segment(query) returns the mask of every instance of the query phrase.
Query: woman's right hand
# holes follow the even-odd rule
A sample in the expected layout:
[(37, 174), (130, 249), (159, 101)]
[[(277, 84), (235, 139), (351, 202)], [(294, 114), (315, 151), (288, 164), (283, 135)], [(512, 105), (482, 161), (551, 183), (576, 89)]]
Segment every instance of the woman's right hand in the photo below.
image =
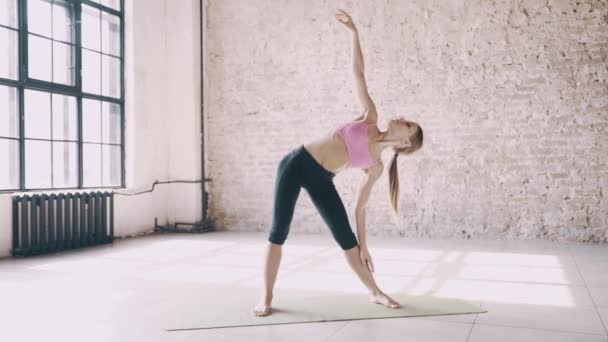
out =
[(347, 28), (351, 30), (351, 31), (356, 30), (355, 26), (350, 16), (345, 12), (341, 10), (337, 10), (339, 11), (335, 14), (336, 19), (341, 23), (345, 25)]

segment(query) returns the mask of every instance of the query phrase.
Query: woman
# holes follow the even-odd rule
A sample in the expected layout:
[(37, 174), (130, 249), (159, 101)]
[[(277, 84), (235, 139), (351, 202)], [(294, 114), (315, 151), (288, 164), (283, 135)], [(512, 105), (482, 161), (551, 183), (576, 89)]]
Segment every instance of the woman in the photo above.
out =
[[(396, 157), (400, 154), (410, 154), (422, 147), (423, 137), (422, 130), (418, 124), (407, 120), (402, 117), (390, 121), (386, 131), (380, 131), (377, 127), (377, 113), (374, 103), (368, 94), (364, 74), (364, 65), (357, 30), (348, 14), (341, 10), (334, 16), (352, 32), (353, 74), (356, 84), (357, 95), (365, 113), (353, 121), (340, 125), (335, 132), (325, 137), (300, 146), (283, 157), (278, 166), (275, 187), (273, 220), (266, 250), (264, 274), (264, 292), (260, 301), (253, 310), (256, 316), (266, 316), (270, 314), (273, 289), (282, 255), (282, 246), (287, 237), (295, 206), (301, 187), (305, 188), (315, 206), (330, 229), (333, 236), (343, 250), (349, 265), (368, 289), (371, 302), (384, 305), (390, 308), (399, 308), (400, 304), (380, 290), (373, 279), (374, 266), (367, 245), (365, 234), (365, 210), (371, 189), (382, 173), (384, 168), (380, 157), (383, 150), (388, 148), (394, 153), (390, 165), (389, 181), (391, 202), (394, 213), (398, 214), (397, 205), (399, 186), (398, 182)], [(364, 174), (357, 197), (355, 213), (357, 228), (357, 238), (352, 231), (346, 211), (333, 183), (333, 177), (344, 168), (361, 168)]]

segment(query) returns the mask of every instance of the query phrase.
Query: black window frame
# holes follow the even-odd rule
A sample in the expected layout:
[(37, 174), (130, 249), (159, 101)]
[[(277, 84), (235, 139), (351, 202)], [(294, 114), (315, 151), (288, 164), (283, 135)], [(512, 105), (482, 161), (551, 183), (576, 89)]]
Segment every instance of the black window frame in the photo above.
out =
[[(1, 25), (0, 27), (16, 31), (18, 35), (18, 80), (0, 78), (0, 85), (12, 87), (17, 90), (19, 123), (19, 138), (9, 137), (2, 137), (2, 139), (19, 140), (19, 189), (0, 189), (0, 193), (4, 193), (36, 191), (52, 191), (68, 189), (78, 190), (83, 189), (116, 189), (125, 187), (125, 115), (124, 96), (125, 92), (124, 81), (125, 60), (124, 35), (124, 0), (120, 0), (120, 11), (89, 0), (61, 0), (73, 4), (74, 11), (74, 54), (75, 62), (73, 86), (36, 79), (28, 78), (28, 38), (29, 34), (27, 24), (27, 5), (29, 0), (17, 0), (17, 28)], [(77, 107), (78, 187), (25, 188), (25, 170), (24, 100), (25, 90), (43, 91), (50, 94), (56, 94), (72, 96), (76, 98)], [(100, 10), (100, 20), (103, 12), (111, 14), (118, 17), (120, 21), (120, 91), (120, 98), (87, 93), (82, 92), (82, 69), (81, 15), (83, 4)], [(82, 99), (89, 99), (118, 104), (120, 108), (120, 126), (121, 176), (120, 185), (108, 186), (83, 186), (83, 153), (82, 124)], [(98, 143), (87, 143), (87, 144), (110, 145), (119, 146), (115, 143), (106, 143), (102, 142)], [(61, 140), (34, 139), (28, 138), (28, 140), (61, 141)], [(103, 151), (101, 169), (103, 182)], [(111, 56), (100, 51), (100, 59), (104, 55)], [(53, 168), (53, 159), (48, 167)], [(112, 54), (113, 59), (118, 57)]]

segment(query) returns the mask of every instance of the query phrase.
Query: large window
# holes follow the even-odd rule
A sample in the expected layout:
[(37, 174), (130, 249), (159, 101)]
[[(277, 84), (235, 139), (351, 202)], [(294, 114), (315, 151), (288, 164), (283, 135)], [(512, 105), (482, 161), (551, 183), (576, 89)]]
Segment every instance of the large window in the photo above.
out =
[(121, 0), (0, 0), (0, 191), (17, 191), (55, 189), (74, 189), (124, 186), (124, 148), (123, 5)]

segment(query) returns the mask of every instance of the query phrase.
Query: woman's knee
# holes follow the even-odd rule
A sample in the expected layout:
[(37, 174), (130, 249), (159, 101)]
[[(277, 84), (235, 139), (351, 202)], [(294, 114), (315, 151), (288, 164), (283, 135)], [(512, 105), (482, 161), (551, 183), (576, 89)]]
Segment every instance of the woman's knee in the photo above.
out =
[(338, 242), (341, 248), (345, 251), (351, 250), (352, 249), (358, 246), (358, 242), (351, 230), (351, 236), (349, 236), (339, 239)]
[(287, 229), (280, 229), (273, 227), (270, 232), (268, 239), (268, 241), (269, 241), (275, 244), (282, 245), (283, 245), (287, 238), (289, 230)]

